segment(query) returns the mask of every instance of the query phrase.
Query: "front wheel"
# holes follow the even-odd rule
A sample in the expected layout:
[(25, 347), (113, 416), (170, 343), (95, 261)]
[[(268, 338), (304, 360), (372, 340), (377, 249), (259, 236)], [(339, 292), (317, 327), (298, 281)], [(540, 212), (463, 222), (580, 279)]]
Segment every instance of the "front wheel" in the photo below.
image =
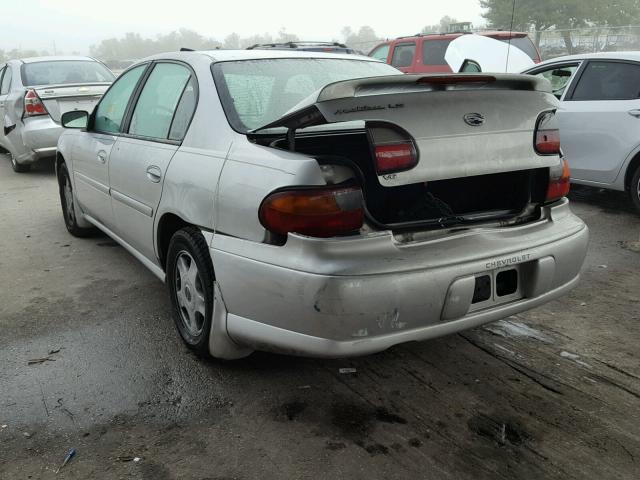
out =
[(68, 170), (65, 163), (62, 163), (58, 170), (58, 175), (59, 191), (62, 210), (66, 228), (74, 237), (86, 237), (91, 235), (96, 231), (92, 228), (88, 228), (80, 227), (78, 223), (75, 208), (73, 191)]
[(213, 267), (206, 242), (200, 231), (193, 227), (187, 227), (175, 233), (170, 242), (167, 258), (167, 280), (172, 308), (173, 318), (179, 333), (186, 345), (200, 355), (209, 356), (209, 338), (211, 327), (213, 307), (213, 286), (214, 278)]
[(632, 202), (639, 213), (640, 211), (640, 166), (638, 166), (633, 174), (630, 185), (629, 192)]

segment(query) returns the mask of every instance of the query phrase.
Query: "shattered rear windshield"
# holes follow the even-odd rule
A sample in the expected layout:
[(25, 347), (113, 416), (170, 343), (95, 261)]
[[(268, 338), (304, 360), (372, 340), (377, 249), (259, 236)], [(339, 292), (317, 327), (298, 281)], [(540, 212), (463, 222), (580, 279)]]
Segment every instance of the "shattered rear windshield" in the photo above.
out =
[(398, 70), (384, 63), (364, 60), (297, 58), (288, 59), (265, 59), (236, 61), (215, 63), (212, 67), (214, 77), (226, 115), (233, 128), (244, 133), (270, 123), (281, 117), (304, 99), (328, 84), (349, 79), (401, 74)]

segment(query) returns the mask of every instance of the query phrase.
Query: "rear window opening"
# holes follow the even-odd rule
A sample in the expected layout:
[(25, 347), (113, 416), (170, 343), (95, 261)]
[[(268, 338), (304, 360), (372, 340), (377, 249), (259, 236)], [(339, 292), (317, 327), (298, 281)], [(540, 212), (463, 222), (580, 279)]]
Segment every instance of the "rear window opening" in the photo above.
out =
[[(315, 157), (320, 164), (336, 166), (351, 173), (352, 177), (362, 188), (365, 202), (367, 220), (375, 229), (389, 229), (396, 231), (450, 227), (508, 219), (521, 216), (526, 212), (532, 220), (540, 215), (534, 206), (544, 202), (549, 177), (548, 168), (524, 170), (485, 175), (456, 178), (391, 187), (382, 186), (375, 169), (372, 151), (366, 131), (362, 129), (348, 132), (330, 132), (296, 135), (295, 150)], [(256, 136), (252, 139), (262, 144), (284, 149), (288, 148), (286, 137)], [(343, 174), (339, 181), (346, 180)]]

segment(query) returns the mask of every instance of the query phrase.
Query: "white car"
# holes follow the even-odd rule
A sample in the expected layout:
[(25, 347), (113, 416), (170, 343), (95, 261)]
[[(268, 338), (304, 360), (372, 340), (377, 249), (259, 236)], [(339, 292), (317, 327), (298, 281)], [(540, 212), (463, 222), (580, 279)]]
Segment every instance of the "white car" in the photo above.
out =
[(554, 94), (561, 102), (556, 115), (559, 122), (562, 150), (570, 165), (572, 182), (580, 184), (628, 192), (635, 207), (640, 211), (640, 52), (609, 52), (603, 53), (567, 56), (550, 60), (529, 69), (525, 73), (544, 77), (551, 82)]
[(587, 246), (588, 229), (568, 207), (569, 173), (561, 154), (554, 116), (558, 103), (545, 79), (522, 75), (405, 75), (387, 64), (360, 56), (271, 50), (211, 51), (161, 54), (139, 62), (120, 75), (92, 112), (66, 111), (61, 122), (68, 128), (59, 139), (56, 167), (65, 222), (70, 233), (82, 237), (92, 225), (112, 236), (168, 285), (176, 327), (189, 348), (221, 358), (236, 358), (257, 349), (313, 356), (336, 357), (376, 353), (398, 343), (428, 339), (470, 328), (536, 307), (568, 292), (578, 281)]

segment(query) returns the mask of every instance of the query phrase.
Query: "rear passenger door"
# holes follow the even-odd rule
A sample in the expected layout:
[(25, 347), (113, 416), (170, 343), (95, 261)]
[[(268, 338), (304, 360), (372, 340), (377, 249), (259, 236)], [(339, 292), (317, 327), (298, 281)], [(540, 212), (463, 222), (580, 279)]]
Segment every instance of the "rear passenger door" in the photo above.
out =
[(585, 181), (610, 184), (614, 182), (624, 162), (632, 151), (640, 142), (640, 63), (628, 61), (606, 60), (589, 60), (580, 70), (565, 95), (560, 116), (560, 127), (562, 148), (570, 163), (572, 178)]
[(410, 73), (414, 71), (413, 69), (416, 53), (416, 43), (412, 41), (413, 42), (408, 42), (396, 43), (393, 49), (391, 59), (391, 65), (406, 73)]
[(112, 152), (109, 172), (113, 210), (119, 236), (137, 251), (155, 263), (153, 221), (161, 196), (164, 178), (168, 166), (184, 137), (196, 107), (198, 89), (195, 75), (189, 67), (184, 64), (175, 62), (159, 62), (154, 64), (150, 73), (136, 100), (122, 135), (118, 140)]

